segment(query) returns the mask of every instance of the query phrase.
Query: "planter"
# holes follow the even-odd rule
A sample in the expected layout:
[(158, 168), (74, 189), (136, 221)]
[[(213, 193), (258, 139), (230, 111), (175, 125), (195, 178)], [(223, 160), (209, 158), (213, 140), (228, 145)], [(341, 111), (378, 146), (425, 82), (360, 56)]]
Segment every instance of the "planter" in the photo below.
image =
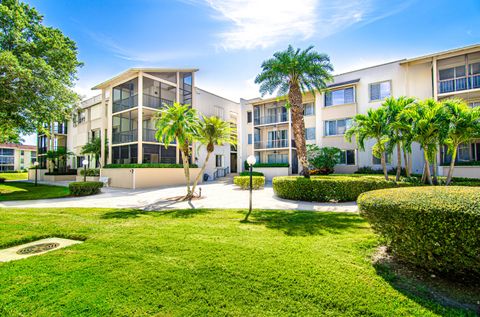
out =
[(253, 171), (258, 172), (260, 172), (264, 174), (266, 180), (271, 181), (274, 177), (281, 176), (288, 176), (289, 174), (289, 167), (255, 167), (254, 166)]
[(76, 179), (76, 175), (44, 175), (43, 177), (43, 181), (55, 182), (60, 181), (75, 181)]
[[(148, 188), (164, 186), (182, 186), (186, 184), (183, 168), (102, 168), (100, 172), (101, 177), (107, 177), (111, 180), (109, 183), (111, 187), (130, 188), (130, 189), (143, 188)], [(190, 168), (190, 175), (192, 182), (200, 171), (200, 168)]]
[[(37, 172), (37, 180), (39, 181), (43, 181), (44, 179), (45, 173), (49, 172), (48, 171), (47, 169), (38, 169)], [(35, 169), (29, 169), (28, 172), (28, 180), (31, 181), (35, 181)]]

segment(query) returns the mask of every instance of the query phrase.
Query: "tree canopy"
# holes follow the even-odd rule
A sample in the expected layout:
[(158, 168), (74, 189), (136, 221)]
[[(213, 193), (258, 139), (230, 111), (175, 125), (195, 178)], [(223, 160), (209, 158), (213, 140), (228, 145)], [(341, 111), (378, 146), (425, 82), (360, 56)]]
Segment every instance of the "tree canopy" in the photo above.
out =
[(43, 25), (43, 16), (30, 6), (17, 0), (0, 0), (0, 142), (6, 142), (17, 141), (20, 134), (27, 134), (42, 130), (43, 124), (67, 119), (79, 98), (72, 89), (76, 79), (77, 69), (83, 64), (77, 60), (77, 47), (74, 41), (67, 37), (58, 29)]

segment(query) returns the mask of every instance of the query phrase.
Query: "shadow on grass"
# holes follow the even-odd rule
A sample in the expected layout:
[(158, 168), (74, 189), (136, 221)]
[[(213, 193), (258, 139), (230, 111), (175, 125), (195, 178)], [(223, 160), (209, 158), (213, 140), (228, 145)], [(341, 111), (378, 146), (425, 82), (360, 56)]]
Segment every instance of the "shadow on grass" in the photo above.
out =
[(322, 235), (326, 233), (343, 233), (360, 229), (369, 229), (366, 221), (356, 214), (323, 212), (301, 211), (264, 210), (263, 210), (252, 211), (251, 220), (247, 223), (264, 225), (268, 228), (282, 231), (284, 234), (292, 236), (299, 236)]
[(188, 209), (160, 211), (156, 210), (146, 210), (135, 209), (131, 210), (124, 210), (104, 213), (101, 217), (103, 219), (126, 219), (137, 218), (143, 215), (147, 215), (157, 217), (164, 216), (168, 216), (174, 218), (191, 218), (197, 215), (201, 214), (205, 214), (209, 212), (207, 209)]
[(455, 279), (451, 276), (438, 276), (432, 277), (430, 273), (403, 263), (392, 258), (387, 261), (379, 262), (373, 264), (377, 274), (381, 277), (395, 289), (404, 295), (430, 311), (441, 316), (480, 316), (480, 306), (477, 302), (479, 298), (478, 291), (480, 282), (473, 281), (470, 279)]

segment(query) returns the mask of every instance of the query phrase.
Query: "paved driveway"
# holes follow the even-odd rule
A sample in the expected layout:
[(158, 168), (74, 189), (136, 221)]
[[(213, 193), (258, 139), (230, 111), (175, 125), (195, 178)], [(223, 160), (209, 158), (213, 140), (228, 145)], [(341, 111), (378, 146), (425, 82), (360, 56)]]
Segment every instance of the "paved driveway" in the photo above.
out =
[[(185, 194), (185, 187), (170, 187), (132, 190), (128, 189), (104, 188), (101, 194), (90, 196), (74, 198), (73, 197), (53, 199), (22, 201), (12, 201), (0, 202), (0, 207), (36, 207), (40, 208), (51, 207), (95, 207), (118, 208), (138, 208), (155, 210), (164, 209), (207, 208), (248, 208), (249, 194), (247, 190), (241, 190), (232, 184), (226, 184), (222, 182), (210, 182), (199, 186), (202, 190), (202, 199), (178, 202), (170, 198), (181, 196)], [(290, 209), (320, 211), (332, 211), (357, 212), (356, 202), (336, 203), (318, 203), (295, 201), (281, 199), (275, 196), (271, 185), (267, 185), (263, 190), (253, 190), (253, 207), (261, 209)]]

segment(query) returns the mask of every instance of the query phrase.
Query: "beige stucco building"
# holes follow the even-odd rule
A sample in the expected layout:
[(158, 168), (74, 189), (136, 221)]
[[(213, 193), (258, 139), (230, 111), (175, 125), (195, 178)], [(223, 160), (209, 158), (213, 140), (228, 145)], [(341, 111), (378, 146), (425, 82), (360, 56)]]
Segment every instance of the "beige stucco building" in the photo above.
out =
[[(378, 108), (386, 97), (412, 96), (420, 99), (431, 98), (439, 100), (451, 97), (463, 98), (472, 106), (480, 106), (480, 44), (408, 59), (404, 59), (336, 75), (326, 91), (313, 94), (306, 94), (303, 99), (307, 143), (316, 144), (320, 146), (334, 146), (343, 150), (342, 163), (335, 168), (337, 172), (354, 172), (360, 167), (367, 166), (380, 169), (380, 160), (372, 155), (373, 140), (368, 142), (365, 151), (359, 151), (356, 144), (347, 142), (344, 137), (354, 115), (367, 112), (371, 108)], [(293, 138), (289, 111), (285, 107), (285, 101), (281, 98), (257, 99), (241, 100), (242, 118), (245, 122), (244, 135), (240, 137), (245, 146), (242, 155), (244, 159), (249, 155), (254, 154), (260, 163), (288, 163), (290, 175), (298, 172), (295, 144)], [(466, 162), (480, 161), (480, 142), (473, 141), (460, 147), (458, 160)], [(423, 154), (417, 143), (413, 145), (412, 172), (421, 173), (423, 166)], [(442, 163), (449, 163), (449, 158), (443, 149), (438, 160)], [(389, 168), (396, 166), (396, 154), (387, 159)], [(456, 174), (466, 175), (459, 166)], [(474, 172), (476, 176), (480, 177), (480, 172)], [(480, 167), (468, 170), (480, 170)], [(438, 172), (443, 173), (443, 168)]]
[(7, 171), (17, 171), (27, 169), (31, 167), (36, 160), (37, 156), (37, 147), (33, 145), (9, 144), (0, 144), (0, 172)]

